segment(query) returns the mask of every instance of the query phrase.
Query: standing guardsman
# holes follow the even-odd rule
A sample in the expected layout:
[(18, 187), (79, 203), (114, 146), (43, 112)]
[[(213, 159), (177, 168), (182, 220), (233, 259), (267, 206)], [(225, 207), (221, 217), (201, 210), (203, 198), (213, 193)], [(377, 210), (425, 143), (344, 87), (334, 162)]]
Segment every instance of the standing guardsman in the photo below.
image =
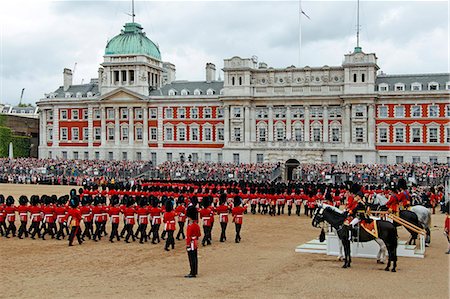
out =
[(200, 227), (197, 222), (198, 222), (198, 213), (196, 208), (194, 205), (190, 205), (187, 209), (186, 215), (188, 219), (188, 224), (186, 234), (186, 246), (190, 267), (190, 273), (184, 277), (189, 278), (195, 278), (198, 273), (198, 257), (197, 253), (198, 247), (198, 241), (201, 235)]
[(243, 214), (245, 210), (241, 205), (242, 203), (241, 197), (237, 196), (234, 199), (234, 206), (232, 210), (233, 221), (235, 224), (236, 235), (235, 240), (236, 243), (239, 243), (241, 239), (240, 233), (243, 221)]
[(226, 203), (227, 199), (227, 195), (224, 193), (222, 193), (219, 198), (219, 205), (216, 209), (216, 211), (219, 216), (219, 221), (221, 228), (220, 242), (225, 242), (226, 238), (226, 230), (228, 222), (228, 207)]
[(76, 194), (71, 197), (69, 204), (70, 208), (68, 212), (70, 226), (69, 245), (69, 246), (73, 246), (73, 242), (76, 236), (78, 242), (81, 246), (82, 243), (81, 234), (80, 224), (82, 219), (82, 215), (80, 209), (78, 208), (79, 204), (79, 198)]
[(180, 240), (180, 238), (185, 239), (184, 227), (186, 220), (186, 212), (184, 196), (180, 195), (178, 199), (177, 204), (177, 206), (175, 210), (175, 214), (177, 215), (178, 219), (179, 230), (176, 237), (177, 240)]
[(59, 227), (56, 236), (56, 240), (60, 240), (62, 236), (63, 240), (65, 237), (64, 231), (66, 231), (66, 234), (69, 235), (69, 233), (67, 225), (67, 208), (66, 206), (67, 200), (66, 196), (62, 196), (57, 200), (57, 204), (55, 208), (56, 219), (56, 223), (57, 221)]
[(117, 195), (113, 195), (111, 198), (110, 202), (110, 206), (108, 210), (108, 215), (109, 213), (112, 228), (109, 240), (110, 240), (111, 243), (115, 242), (113, 240), (115, 236), (118, 242), (119, 241), (120, 241), (118, 230), (120, 220), (120, 216), (121, 208), (117, 205), (119, 205), (119, 199)]
[(18, 211), (21, 224), (18, 231), (18, 238), (21, 239), (24, 234), (27, 239), (28, 235), (27, 227), (28, 221), (28, 213), (29, 209), (28, 204), (28, 199), (25, 195), (21, 195), (19, 199), (19, 207), (17, 207), (17, 211)]
[(164, 229), (167, 233), (168, 236), (165, 245), (165, 246), (164, 250), (169, 251), (169, 246), (171, 246), (173, 250), (175, 246), (174, 235), (174, 231), (176, 227), (175, 222), (175, 213), (173, 210), (173, 204), (172, 202), (169, 198), (166, 202), (165, 207), (165, 212), (163, 216), (163, 220), (165, 225), (165, 229)]
[(8, 196), (6, 200), (6, 205), (4, 209), (6, 213), (6, 217), (9, 225), (7, 226), (5, 237), (9, 239), (9, 233), (11, 232), (13, 237), (16, 237), (16, 225), (15, 227), (16, 208), (14, 205), (14, 199), (12, 196)]
[(211, 209), (209, 207), (209, 197), (204, 197), (202, 200), (202, 204), (203, 208), (199, 210), (200, 216), (202, 220), (204, 235), (204, 239), (203, 237), (202, 244), (203, 246), (207, 245), (211, 245), (211, 235), (212, 225), (211, 227), (212, 222), (211, 218), (213, 217), (213, 213)]
[(35, 195), (34, 194), (31, 198), (31, 205), (29, 208), (30, 215), (31, 217), (31, 225), (29, 229), (29, 234), (30, 232), (31, 239), (35, 239), (36, 234), (37, 234), (39, 239), (41, 237), (40, 230), (40, 224), (42, 220), (42, 210), (40, 206), (40, 203), (39, 196)]
[(138, 219), (138, 227), (137, 231), (135, 235), (137, 237), (139, 231), (140, 235), (140, 244), (144, 244), (143, 243), (148, 241), (147, 229), (148, 223), (148, 216), (149, 212), (147, 206), (147, 198), (145, 197), (140, 197), (139, 201), (138, 202), (138, 207), (136, 211)]
[(5, 221), (6, 217), (6, 212), (4, 211), (5, 205), (5, 199), (3, 195), (1, 193), (0, 195), (0, 235), (3, 236), (5, 235), (6, 231), (6, 225)]
[(152, 208), (150, 209), (151, 223), (152, 244), (155, 244), (160, 242), (159, 228), (161, 224), (161, 212), (162, 212), (161, 208), (159, 208), (158, 204), (159, 202), (157, 198), (153, 196), (152, 204)]

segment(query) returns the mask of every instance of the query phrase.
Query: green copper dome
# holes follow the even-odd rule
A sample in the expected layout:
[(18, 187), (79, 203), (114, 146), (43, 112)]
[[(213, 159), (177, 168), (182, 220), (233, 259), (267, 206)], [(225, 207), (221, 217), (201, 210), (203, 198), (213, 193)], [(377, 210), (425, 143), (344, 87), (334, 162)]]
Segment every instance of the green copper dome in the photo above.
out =
[(159, 60), (161, 60), (161, 55), (158, 47), (148, 38), (142, 30), (143, 29), (141, 25), (137, 23), (126, 23), (121, 33), (110, 40), (107, 44), (105, 51), (105, 55), (135, 54), (147, 55)]

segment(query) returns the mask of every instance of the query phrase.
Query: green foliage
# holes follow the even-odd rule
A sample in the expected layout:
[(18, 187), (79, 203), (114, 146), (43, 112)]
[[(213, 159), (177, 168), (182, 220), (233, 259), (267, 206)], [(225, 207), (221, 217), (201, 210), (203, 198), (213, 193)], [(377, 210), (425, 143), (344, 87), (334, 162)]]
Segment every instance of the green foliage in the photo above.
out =
[(3, 157), (8, 157), (9, 153), (9, 143), (11, 142), (12, 138), (12, 136), (11, 129), (10, 129), (6, 127), (0, 127), (0, 157), (5, 158)]
[(6, 116), (4, 114), (0, 114), (0, 127), (4, 127), (6, 122)]
[(24, 136), (12, 136), (13, 150), (13, 154), (14, 158), (25, 157), (30, 157), (30, 152), (31, 142), (30, 137)]

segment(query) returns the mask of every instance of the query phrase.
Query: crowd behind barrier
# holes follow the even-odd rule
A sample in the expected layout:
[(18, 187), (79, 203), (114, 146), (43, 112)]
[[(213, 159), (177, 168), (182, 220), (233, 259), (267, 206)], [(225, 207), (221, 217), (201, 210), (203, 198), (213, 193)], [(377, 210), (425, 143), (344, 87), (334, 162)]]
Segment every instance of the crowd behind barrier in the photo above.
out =
[[(260, 183), (272, 182), (278, 175), (282, 175), (280, 163), (253, 163), (245, 164), (201, 162), (165, 162), (156, 166), (147, 161), (70, 160), (23, 158), (16, 159), (0, 159), (0, 183), (68, 185), (82, 185), (93, 181), (100, 185), (106, 182), (124, 181), (163, 180), (216, 181), (242, 181)], [(329, 183), (338, 184), (349, 181), (375, 185), (387, 184), (400, 178), (404, 178), (413, 185), (425, 186), (444, 185), (450, 176), (449, 165), (445, 164), (418, 163), (414, 164), (406, 163), (386, 165), (380, 164), (359, 164), (343, 163), (337, 164), (322, 163), (318, 164), (300, 164), (293, 172), (293, 182)]]

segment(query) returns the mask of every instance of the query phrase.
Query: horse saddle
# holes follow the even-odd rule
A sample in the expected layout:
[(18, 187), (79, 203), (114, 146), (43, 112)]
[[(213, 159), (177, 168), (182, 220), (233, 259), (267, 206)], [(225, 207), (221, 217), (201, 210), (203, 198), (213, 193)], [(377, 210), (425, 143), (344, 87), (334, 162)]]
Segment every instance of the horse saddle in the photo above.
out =
[(364, 220), (359, 223), (360, 227), (362, 227), (366, 232), (370, 234), (376, 238), (378, 238), (378, 229), (376, 224), (378, 220), (372, 219), (372, 221), (364, 221)]

